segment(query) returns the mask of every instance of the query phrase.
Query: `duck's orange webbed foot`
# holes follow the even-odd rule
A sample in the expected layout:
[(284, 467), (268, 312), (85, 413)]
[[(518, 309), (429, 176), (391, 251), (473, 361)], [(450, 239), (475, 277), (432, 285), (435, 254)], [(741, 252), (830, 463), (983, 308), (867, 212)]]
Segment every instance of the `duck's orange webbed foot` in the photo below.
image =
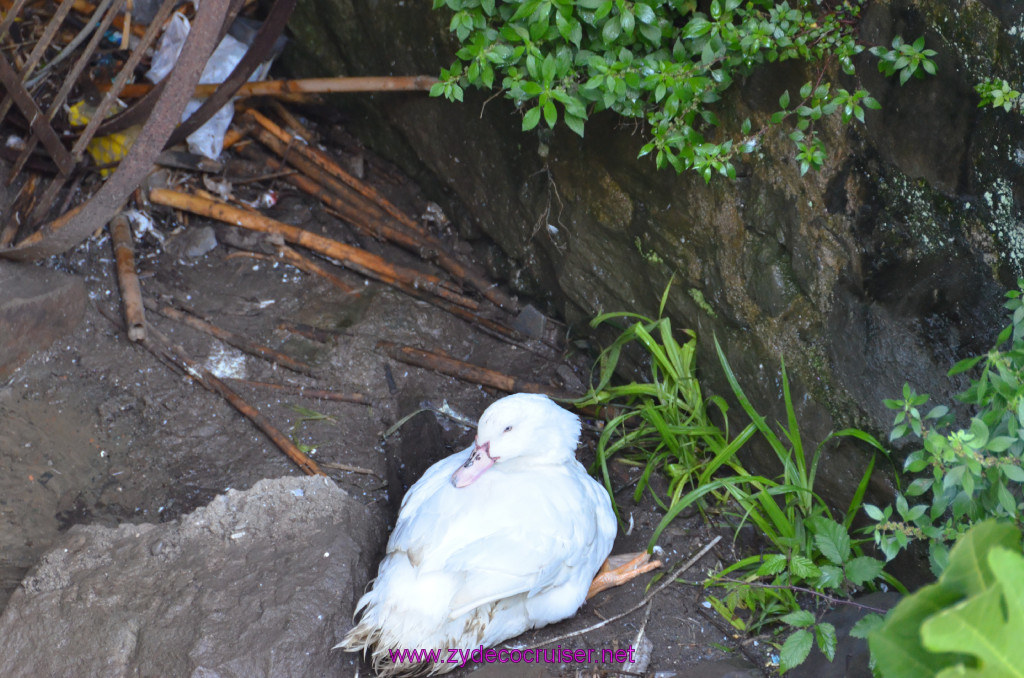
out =
[(661, 566), (662, 562), (658, 560), (650, 561), (651, 554), (644, 552), (608, 556), (588, 590), (587, 599), (591, 598), (601, 591), (623, 584), (642, 574), (649, 572)]

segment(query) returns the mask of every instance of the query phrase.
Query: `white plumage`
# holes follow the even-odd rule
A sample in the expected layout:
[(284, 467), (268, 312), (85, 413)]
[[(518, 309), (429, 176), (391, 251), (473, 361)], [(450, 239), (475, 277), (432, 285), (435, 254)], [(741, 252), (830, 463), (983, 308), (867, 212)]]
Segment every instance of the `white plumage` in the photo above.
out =
[(572, 616), (585, 600), (591, 581), (611, 550), (617, 526), (607, 493), (574, 457), (580, 431), (579, 419), (543, 395), (517, 394), (494, 402), (481, 416), (474, 445), (431, 466), (406, 494), (373, 588), (358, 601), (361, 619), (337, 647), (353, 651), (373, 649), (373, 665), (380, 675), (445, 672), (455, 664), (416, 665), (390, 662), (389, 650), (443, 649), (488, 647), (525, 631)]

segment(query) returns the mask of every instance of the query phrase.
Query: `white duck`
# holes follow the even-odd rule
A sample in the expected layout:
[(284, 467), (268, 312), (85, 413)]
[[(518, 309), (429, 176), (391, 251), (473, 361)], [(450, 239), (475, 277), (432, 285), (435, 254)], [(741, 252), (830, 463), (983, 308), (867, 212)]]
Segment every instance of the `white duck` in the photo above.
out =
[(525, 631), (572, 616), (589, 596), (657, 567), (643, 553), (615, 571), (605, 568), (595, 577), (611, 550), (616, 531), (615, 517), (606, 490), (587, 474), (574, 455), (580, 432), (580, 419), (543, 395), (513, 394), (490, 405), (480, 418), (475, 444), (434, 464), (407, 492), (372, 589), (361, 598), (355, 611), (363, 611), (360, 621), (335, 648), (364, 652), (373, 646), (372, 663), (379, 675), (446, 672), (457, 665), (393, 663), (388, 650), (444, 649), (488, 647)]

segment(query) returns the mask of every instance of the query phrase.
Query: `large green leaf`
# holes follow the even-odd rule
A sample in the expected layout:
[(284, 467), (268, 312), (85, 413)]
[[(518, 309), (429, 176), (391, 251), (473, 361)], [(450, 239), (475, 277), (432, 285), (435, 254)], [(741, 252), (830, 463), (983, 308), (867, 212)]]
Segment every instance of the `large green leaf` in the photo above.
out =
[(950, 609), (944, 611), (925, 621), (921, 629), (923, 645), (933, 652), (957, 652), (976, 657), (976, 666), (951, 667), (939, 674), (940, 677), (958, 675), (977, 678), (1024, 677), (1024, 645), (1021, 641), (1024, 630), (1024, 558), (1017, 552), (997, 546), (988, 553), (987, 564), (994, 579), (993, 586)]
[[(969, 604), (972, 599), (986, 595), (997, 584), (997, 575), (989, 563), (988, 554), (994, 549), (1020, 553), (1021, 534), (1015, 525), (991, 520), (976, 525), (959, 540), (950, 553), (948, 566), (938, 582), (924, 587), (901, 601), (887, 616), (884, 624), (869, 635), (869, 646), (879, 673), (884, 678), (917, 678), (923, 676), (981, 676), (981, 673), (970, 673), (975, 661), (962, 644), (932, 641), (926, 646), (922, 638), (922, 626), (934, 619)], [(945, 640), (950, 622), (936, 626), (936, 633)], [(955, 617), (966, 642), (968, 635), (963, 617)], [(1019, 638), (1024, 634), (1024, 626), (1011, 627), (1012, 634)], [(996, 672), (983, 673), (992, 677), (1015, 675)], [(992, 614), (990, 622), (995, 624), (999, 618)], [(978, 649), (971, 645), (971, 653)]]

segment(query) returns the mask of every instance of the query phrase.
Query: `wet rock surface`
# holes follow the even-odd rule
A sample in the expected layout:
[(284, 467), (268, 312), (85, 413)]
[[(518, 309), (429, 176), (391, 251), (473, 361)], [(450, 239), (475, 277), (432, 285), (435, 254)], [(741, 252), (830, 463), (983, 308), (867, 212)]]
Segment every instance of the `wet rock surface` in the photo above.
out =
[(5, 676), (231, 676), (334, 676), (347, 664), (345, 655), (330, 650), (339, 630), (345, 627), (385, 535), (381, 509), (362, 504), (327, 478), (283, 478), (261, 481), (246, 491), (230, 491), (178, 520), (157, 524), (126, 524), (115, 528), (79, 525), (68, 531), (25, 579), (0, 618), (0, 634), (4, 639), (0, 671)]

